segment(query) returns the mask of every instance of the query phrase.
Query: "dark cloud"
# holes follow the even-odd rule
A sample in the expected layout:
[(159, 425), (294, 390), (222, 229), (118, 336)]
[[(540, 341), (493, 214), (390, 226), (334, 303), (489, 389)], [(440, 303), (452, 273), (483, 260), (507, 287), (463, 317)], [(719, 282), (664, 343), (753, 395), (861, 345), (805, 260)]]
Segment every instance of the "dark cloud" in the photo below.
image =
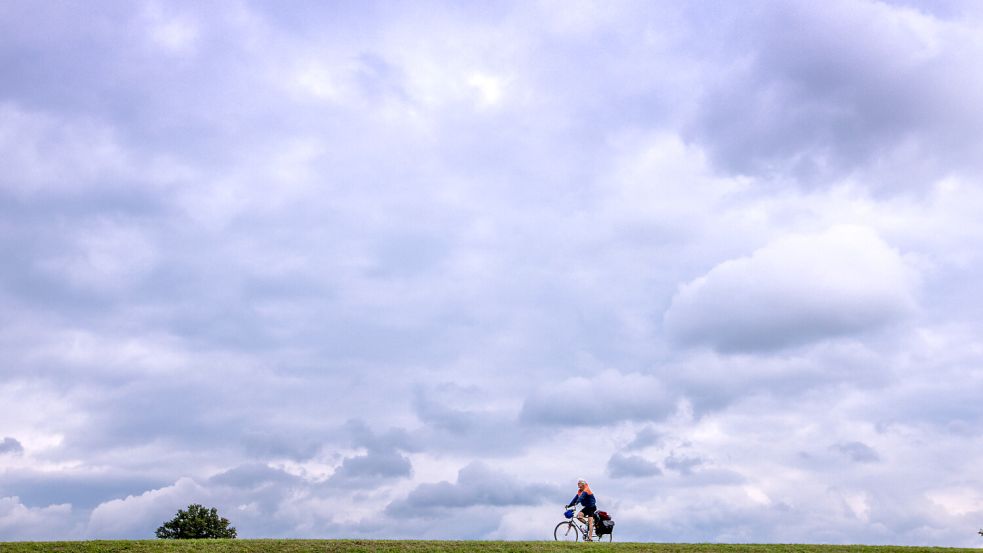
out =
[(347, 487), (373, 487), (388, 479), (411, 477), (412, 473), (412, 464), (406, 456), (394, 450), (371, 451), (364, 455), (359, 455), (345, 458), (329, 480), (329, 484)]
[(662, 443), (665, 437), (662, 433), (650, 427), (646, 427), (637, 432), (633, 440), (624, 447), (627, 451), (643, 449), (653, 446), (656, 446)]
[(412, 477), (412, 462), (402, 452), (419, 450), (419, 440), (413, 438), (403, 428), (392, 428), (384, 432), (373, 431), (363, 419), (353, 419), (345, 422), (344, 429), (349, 436), (353, 447), (367, 450), (362, 454), (345, 457), (325, 485), (353, 488), (373, 488), (393, 479)]
[(419, 451), (421, 447), (418, 439), (403, 428), (391, 428), (384, 432), (374, 432), (363, 419), (351, 419), (344, 426), (351, 436), (351, 443), (356, 447), (366, 448), (370, 451), (383, 451), (397, 449), (410, 452)]
[(9, 455), (18, 455), (23, 453), (24, 449), (20, 442), (16, 439), (11, 437), (6, 437), (2, 440), (0, 440), (0, 455), (8, 454)]
[(246, 430), (240, 439), (245, 450), (250, 456), (260, 458), (288, 458), (298, 460), (310, 459), (318, 453), (323, 444), (305, 433), (296, 433), (291, 436), (291, 432), (267, 430)]
[(54, 474), (34, 470), (20, 469), (6, 471), (0, 485), (0, 496), (17, 496), (26, 506), (41, 508), (51, 505), (69, 504), (76, 509), (91, 509), (103, 502), (116, 498), (141, 493), (148, 489), (158, 488), (166, 483), (154, 475), (133, 474), (121, 471), (111, 474), (102, 474), (95, 472), (66, 472)]
[(657, 462), (650, 461), (639, 455), (630, 455), (615, 453), (609, 460), (607, 466), (607, 472), (613, 478), (634, 478), (656, 476), (663, 473)]
[(699, 457), (682, 454), (677, 454), (677, 452), (673, 452), (664, 459), (663, 464), (666, 469), (672, 470), (687, 476), (692, 475), (697, 467), (704, 465), (705, 461)]
[(871, 463), (879, 461), (880, 457), (874, 449), (862, 442), (854, 441), (852, 442), (839, 443), (829, 447), (833, 450), (842, 454), (854, 462), (861, 463)]
[(480, 462), (474, 462), (459, 470), (457, 482), (424, 483), (411, 490), (407, 497), (393, 502), (385, 510), (391, 516), (426, 518), (440, 517), (445, 511), (476, 507), (499, 509), (511, 506), (536, 505), (548, 499), (553, 499), (562, 495), (559, 490), (550, 485), (524, 483), (505, 473), (499, 472)]
[[(820, 7), (806, 2), (767, 2), (742, 14), (732, 13), (737, 23), (729, 28), (727, 60), (722, 66), (729, 74), (704, 95), (691, 134), (706, 145), (714, 161), (726, 171), (754, 175), (775, 175), (807, 185), (820, 185), (849, 173), (874, 170), (867, 184), (881, 190), (915, 187), (922, 189), (949, 172), (952, 165), (979, 167), (971, 152), (979, 146), (979, 133), (983, 120), (971, 107), (979, 102), (979, 75), (966, 69), (968, 60), (980, 47), (959, 25), (913, 10), (898, 10), (882, 2), (842, 3)], [(880, 172), (880, 164), (891, 165), (891, 170)], [(950, 83), (945, 88), (932, 85), (939, 82)]]
[(254, 463), (247, 463), (215, 475), (208, 479), (208, 483), (247, 489), (257, 488), (264, 486), (295, 486), (301, 481), (298, 477), (264, 464)]

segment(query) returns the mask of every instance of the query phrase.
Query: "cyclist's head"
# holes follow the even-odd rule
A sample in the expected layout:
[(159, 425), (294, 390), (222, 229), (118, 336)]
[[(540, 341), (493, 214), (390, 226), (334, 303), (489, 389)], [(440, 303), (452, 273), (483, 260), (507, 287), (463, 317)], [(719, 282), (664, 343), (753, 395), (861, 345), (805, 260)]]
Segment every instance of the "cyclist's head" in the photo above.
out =
[(586, 480), (582, 478), (581, 478), (577, 480), (578, 487), (586, 486), (587, 484)]

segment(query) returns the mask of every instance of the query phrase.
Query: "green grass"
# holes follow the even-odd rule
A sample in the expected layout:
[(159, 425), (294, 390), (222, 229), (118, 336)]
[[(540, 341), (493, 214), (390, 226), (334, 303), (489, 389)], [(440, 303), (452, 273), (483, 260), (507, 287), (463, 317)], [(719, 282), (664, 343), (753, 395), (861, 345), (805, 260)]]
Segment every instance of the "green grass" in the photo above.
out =
[(245, 540), (172, 540), (56, 542), (24, 542), (0, 543), (0, 553), (92, 553), (96, 552), (131, 553), (174, 553), (193, 552), (216, 553), (257, 553), (261, 552), (286, 553), (318, 552), (343, 553), (486, 553), (511, 552), (548, 553), (552, 552), (610, 550), (621, 552), (686, 553), (953, 553), (968, 552), (979, 553), (978, 549), (966, 549), (937, 547), (785, 544), (688, 544), (666, 543), (620, 543), (570, 544), (542, 541), (518, 542), (486, 541), (418, 541), (374, 540)]

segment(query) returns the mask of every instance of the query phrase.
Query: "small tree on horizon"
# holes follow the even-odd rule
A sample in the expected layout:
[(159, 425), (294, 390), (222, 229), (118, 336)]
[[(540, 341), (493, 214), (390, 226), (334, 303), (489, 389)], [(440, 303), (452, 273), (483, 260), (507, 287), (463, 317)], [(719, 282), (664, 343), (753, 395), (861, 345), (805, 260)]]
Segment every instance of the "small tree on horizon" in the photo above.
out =
[(237, 537), (236, 529), (231, 526), (228, 519), (219, 516), (216, 508), (208, 509), (199, 504), (190, 504), (186, 510), (179, 510), (173, 519), (165, 523), (156, 530), (156, 536), (160, 539), (233, 539)]

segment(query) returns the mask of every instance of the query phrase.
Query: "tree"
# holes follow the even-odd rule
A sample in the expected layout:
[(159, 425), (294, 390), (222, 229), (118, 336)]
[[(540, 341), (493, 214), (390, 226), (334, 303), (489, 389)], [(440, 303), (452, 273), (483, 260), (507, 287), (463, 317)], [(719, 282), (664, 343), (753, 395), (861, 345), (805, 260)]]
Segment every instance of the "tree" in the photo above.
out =
[(199, 504), (190, 504), (187, 510), (179, 510), (173, 519), (165, 523), (156, 530), (156, 536), (160, 539), (202, 539), (225, 538), (237, 538), (236, 529), (230, 525), (230, 520), (219, 516), (216, 508), (208, 509)]

